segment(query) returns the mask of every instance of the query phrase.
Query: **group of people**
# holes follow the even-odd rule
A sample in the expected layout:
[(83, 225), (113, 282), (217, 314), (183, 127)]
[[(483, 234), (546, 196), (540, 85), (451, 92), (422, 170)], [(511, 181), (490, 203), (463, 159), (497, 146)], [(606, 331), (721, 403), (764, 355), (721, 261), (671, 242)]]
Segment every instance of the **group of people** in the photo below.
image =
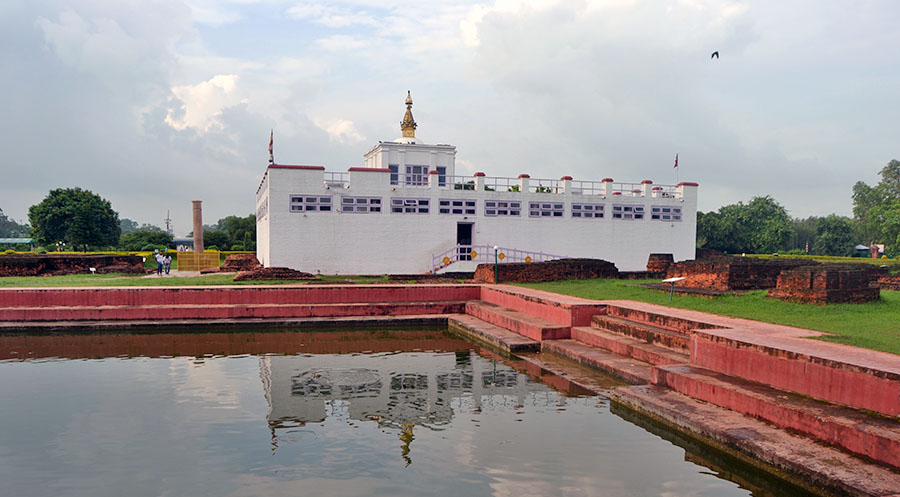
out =
[(169, 274), (170, 272), (172, 257), (168, 255), (164, 255), (163, 253), (157, 252), (155, 256), (157, 263), (157, 275), (162, 275), (163, 271), (165, 271), (165, 274)]

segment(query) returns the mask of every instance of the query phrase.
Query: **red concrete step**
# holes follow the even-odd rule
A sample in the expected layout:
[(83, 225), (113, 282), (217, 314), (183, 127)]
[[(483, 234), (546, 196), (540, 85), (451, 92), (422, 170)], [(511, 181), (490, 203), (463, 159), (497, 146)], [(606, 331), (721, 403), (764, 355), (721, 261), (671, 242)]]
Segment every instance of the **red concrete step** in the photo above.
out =
[(721, 326), (714, 324), (676, 316), (667, 313), (650, 311), (645, 309), (636, 308), (618, 304), (609, 304), (606, 309), (606, 314), (609, 316), (626, 319), (630, 321), (642, 323), (671, 331), (686, 333), (695, 329), (711, 329), (720, 328)]
[(508, 308), (482, 301), (468, 301), (465, 306), (465, 313), (537, 341), (568, 338), (570, 334), (570, 327)]
[(604, 330), (631, 337), (649, 344), (653, 344), (683, 352), (688, 352), (690, 345), (690, 336), (684, 332), (618, 317), (607, 315), (595, 315), (592, 319), (591, 326), (597, 329)]
[(421, 285), (361, 285), (241, 286), (173, 287), (59, 288), (0, 288), (0, 307), (86, 306), (155, 305), (193, 304), (198, 305), (237, 304), (253, 305), (260, 304), (314, 304), (337, 303), (438, 301), (478, 299), (482, 293), (479, 285), (455, 284)]
[(564, 356), (585, 365), (605, 372), (611, 375), (633, 384), (645, 384), (650, 382), (652, 366), (645, 362), (604, 351), (577, 341), (568, 339), (542, 342), (542, 353), (549, 352)]
[(469, 315), (462, 314), (448, 315), (448, 325), (450, 330), (489, 344), (500, 349), (511, 353), (524, 352), (536, 352), (540, 350), (540, 342), (527, 338), (519, 334)]
[(493, 304), (529, 314), (564, 326), (588, 326), (592, 315), (605, 313), (606, 304), (591, 300), (563, 295), (527, 288), (505, 285), (482, 285), (480, 299)]
[(654, 365), (687, 364), (691, 360), (686, 352), (678, 352), (652, 344), (646, 343), (627, 336), (618, 335), (591, 327), (573, 327), (571, 338), (585, 344), (601, 348), (619, 355), (633, 358)]
[(900, 469), (900, 420), (873, 416), (854, 409), (833, 405), (719, 373), (689, 366), (665, 366), (652, 369), (652, 380), (654, 384), (668, 387), (683, 394), (768, 422), (776, 426), (808, 436), (878, 462)]
[(689, 432), (700, 439), (725, 448), (776, 469), (783, 475), (798, 483), (809, 482), (822, 494), (861, 497), (897, 497), (900, 486), (900, 474), (882, 465), (867, 462), (856, 456), (747, 416), (709, 403), (694, 399), (667, 388), (653, 385), (616, 388), (611, 392), (610, 397), (614, 404), (643, 413), (672, 427)]
[(0, 322), (39, 321), (137, 320), (217, 319), (327, 317), (433, 314), (463, 313), (465, 309), (465, 301), (438, 301), (434, 302), (411, 302), (316, 304), (277, 304), (157, 305), (127, 306), (65, 306), (43, 307), (0, 307)]
[(794, 392), (832, 403), (869, 410), (892, 417), (900, 416), (900, 356), (801, 337), (764, 333), (767, 325), (757, 325), (760, 331), (754, 332), (739, 328), (731, 329), (697, 330), (692, 334), (691, 353), (691, 365), (770, 386), (782, 390)]

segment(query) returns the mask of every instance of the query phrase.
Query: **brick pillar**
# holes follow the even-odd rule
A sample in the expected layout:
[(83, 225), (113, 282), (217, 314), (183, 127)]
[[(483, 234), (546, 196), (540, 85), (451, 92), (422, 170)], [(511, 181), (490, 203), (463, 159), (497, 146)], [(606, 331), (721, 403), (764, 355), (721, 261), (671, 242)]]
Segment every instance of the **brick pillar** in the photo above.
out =
[(194, 251), (201, 254), (204, 250), (202, 214), (202, 201), (198, 200), (192, 201), (193, 207), (193, 237)]

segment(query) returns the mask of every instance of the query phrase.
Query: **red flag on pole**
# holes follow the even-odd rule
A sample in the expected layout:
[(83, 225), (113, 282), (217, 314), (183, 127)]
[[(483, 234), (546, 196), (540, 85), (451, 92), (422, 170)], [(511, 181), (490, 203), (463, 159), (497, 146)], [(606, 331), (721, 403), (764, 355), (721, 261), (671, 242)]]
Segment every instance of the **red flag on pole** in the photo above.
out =
[(274, 164), (273, 148), (274, 130), (272, 130), (270, 134), (270, 141), (268, 146), (268, 150), (270, 157), (269, 162)]
[(678, 166), (678, 154), (676, 154), (674, 165), (674, 168), (677, 168)]

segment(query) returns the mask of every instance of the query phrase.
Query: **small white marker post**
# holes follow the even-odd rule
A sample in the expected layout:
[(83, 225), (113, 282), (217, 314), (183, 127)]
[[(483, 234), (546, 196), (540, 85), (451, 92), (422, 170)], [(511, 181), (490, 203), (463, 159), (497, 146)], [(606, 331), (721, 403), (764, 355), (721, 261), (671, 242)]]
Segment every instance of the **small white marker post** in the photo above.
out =
[(674, 292), (675, 283), (683, 280), (687, 278), (684, 277), (672, 277), (674, 278), (670, 278), (662, 280), (662, 283), (671, 283), (670, 296), (669, 302), (671, 303), (673, 298)]

